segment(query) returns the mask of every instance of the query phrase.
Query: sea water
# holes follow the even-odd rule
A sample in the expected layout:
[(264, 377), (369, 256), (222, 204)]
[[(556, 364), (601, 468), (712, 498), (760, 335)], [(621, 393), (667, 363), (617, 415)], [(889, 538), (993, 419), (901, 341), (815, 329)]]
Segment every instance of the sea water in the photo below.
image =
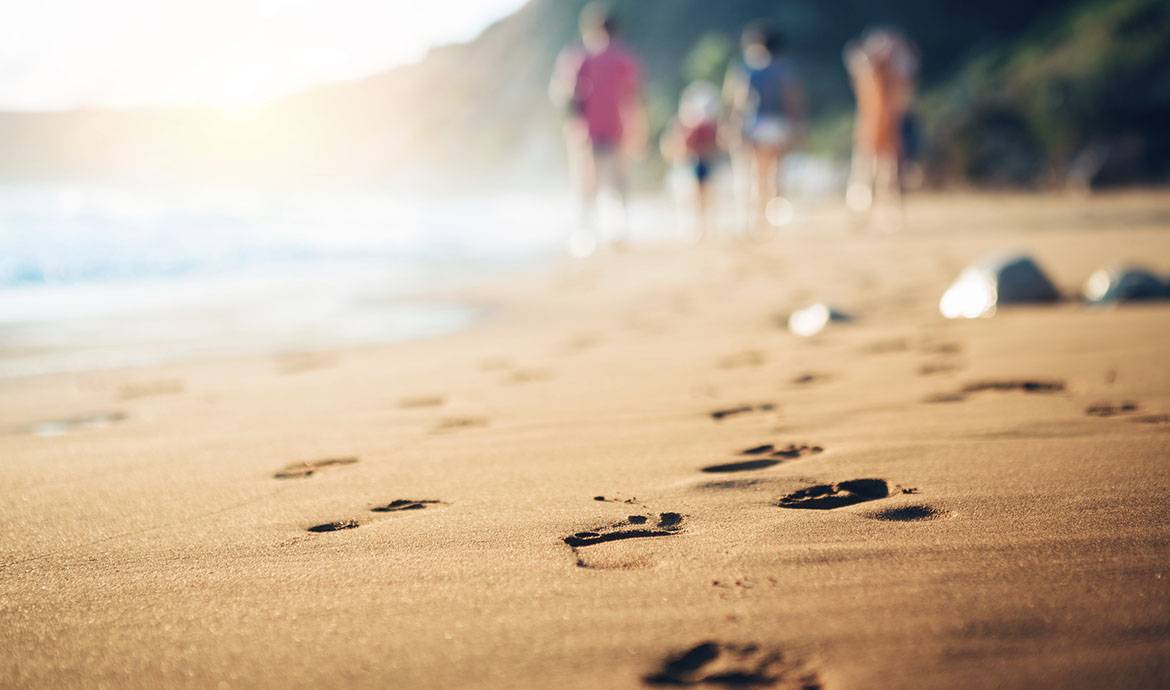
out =
[(483, 314), (478, 306), (433, 298), (494, 274), (528, 266), (560, 252), (565, 233), (566, 203), (522, 195), (450, 199), (409, 197), (380, 190), (305, 192), (57, 184), (0, 185), (0, 377), (147, 364), (195, 357), (307, 351), (439, 335), (463, 328)]

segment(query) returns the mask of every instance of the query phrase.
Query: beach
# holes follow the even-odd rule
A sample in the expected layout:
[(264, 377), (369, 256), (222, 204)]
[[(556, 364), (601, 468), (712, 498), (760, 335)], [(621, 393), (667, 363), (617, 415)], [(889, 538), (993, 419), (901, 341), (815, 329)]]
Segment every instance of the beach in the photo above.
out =
[[(991, 319), (945, 320), (938, 299), (966, 265), (989, 254), (1019, 250), (1033, 256), (1065, 294), (1074, 296), (1095, 268), (1132, 261), (1170, 272), (1170, 193), (1137, 191), (1099, 196), (983, 195), (911, 198), (905, 230), (891, 235), (854, 231), (843, 209), (827, 208), (767, 240), (717, 239), (698, 246), (664, 243), (552, 262), (437, 292), (431, 298), (490, 314), (457, 334), (378, 345), (0, 379), (0, 687), (166, 687), (635, 688), (653, 686), (824, 688), (1153, 688), (1170, 686), (1170, 357), (1170, 303), (1091, 308), (1078, 303), (1004, 309)], [(807, 339), (787, 332), (788, 313), (821, 301), (855, 316)]]

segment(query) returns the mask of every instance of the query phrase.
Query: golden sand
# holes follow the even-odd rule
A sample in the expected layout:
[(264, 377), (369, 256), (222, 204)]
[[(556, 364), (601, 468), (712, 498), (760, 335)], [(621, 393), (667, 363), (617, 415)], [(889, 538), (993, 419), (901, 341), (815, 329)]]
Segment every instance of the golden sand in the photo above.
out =
[[(1092, 201), (1022, 197), (922, 200), (901, 234), (851, 234), (840, 216), (828, 213), (766, 242), (715, 241), (701, 247), (663, 246), (557, 265), (450, 296), (493, 307), (494, 317), (460, 335), (328, 354), (314, 367), (289, 367), (287, 355), (0, 382), (0, 687), (157, 687), (636, 688), (651, 684), (849, 688), (1166, 687), (1170, 682), (1170, 304), (1091, 309), (1075, 304), (1005, 310), (991, 320), (947, 321), (938, 316), (937, 299), (965, 264), (993, 250), (1020, 249), (1031, 253), (1067, 293), (1100, 266), (1131, 258), (1170, 271), (1170, 196), (1135, 193)], [(822, 299), (858, 316), (805, 340), (782, 328), (787, 312)], [(30, 433), (56, 419), (55, 436)]]

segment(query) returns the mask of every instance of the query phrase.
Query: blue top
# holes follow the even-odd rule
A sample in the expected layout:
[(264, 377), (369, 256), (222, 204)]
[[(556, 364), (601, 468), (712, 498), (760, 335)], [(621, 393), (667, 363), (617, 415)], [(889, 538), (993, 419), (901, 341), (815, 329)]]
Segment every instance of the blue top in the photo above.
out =
[(769, 117), (782, 117), (787, 115), (786, 91), (793, 72), (791, 64), (783, 58), (774, 58), (766, 67), (758, 68), (744, 67), (752, 106), (746, 114), (749, 122)]

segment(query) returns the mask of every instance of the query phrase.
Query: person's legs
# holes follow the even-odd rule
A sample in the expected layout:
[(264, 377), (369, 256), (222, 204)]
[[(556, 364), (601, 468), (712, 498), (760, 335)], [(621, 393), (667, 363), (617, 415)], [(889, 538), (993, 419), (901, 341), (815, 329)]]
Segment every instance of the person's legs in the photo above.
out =
[(777, 195), (779, 153), (774, 147), (756, 146), (753, 151), (754, 157), (755, 192), (754, 205), (754, 221), (758, 227), (764, 227), (767, 222), (767, 211), (768, 205)]
[(599, 151), (593, 146), (587, 143), (581, 149), (578, 184), (580, 210), (579, 226), (568, 239), (568, 250), (573, 256), (586, 257), (593, 253), (597, 244), (597, 200), (599, 189), (600, 170)]
[(619, 227), (615, 233), (615, 239), (621, 243), (628, 231), (629, 220), (628, 199), (629, 195), (627, 174), (624, 155), (617, 147), (596, 145), (593, 148), (594, 186), (592, 195), (594, 207), (596, 206), (600, 192), (604, 190), (613, 196), (618, 205), (620, 214)]
[(562, 130), (564, 141), (570, 182), (574, 195), (579, 194), (584, 182), (584, 169), (587, 164), (589, 143), (584, 121), (577, 117), (568, 117), (564, 123)]
[(610, 155), (607, 162), (610, 169), (610, 177), (613, 192), (619, 204), (621, 216), (619, 229), (614, 238), (616, 243), (624, 243), (628, 238), (630, 227), (629, 192), (629, 179), (627, 159), (625, 153), (619, 149), (615, 149)]
[(705, 236), (709, 222), (710, 202), (710, 194), (709, 183), (712, 170), (710, 162), (703, 160), (699, 160), (693, 163), (695, 183), (694, 191), (695, 199), (696, 240), (700, 240)]
[(846, 199), (847, 207), (856, 212), (865, 212), (870, 210), (874, 202), (877, 172), (877, 160), (875, 155), (858, 145), (854, 151), (849, 178), (847, 185)]
[(731, 155), (733, 182), (737, 213), (741, 214), (737, 220), (741, 229), (746, 232), (750, 231), (753, 222), (754, 210), (754, 154), (750, 145), (746, 142), (742, 142), (733, 151)]

